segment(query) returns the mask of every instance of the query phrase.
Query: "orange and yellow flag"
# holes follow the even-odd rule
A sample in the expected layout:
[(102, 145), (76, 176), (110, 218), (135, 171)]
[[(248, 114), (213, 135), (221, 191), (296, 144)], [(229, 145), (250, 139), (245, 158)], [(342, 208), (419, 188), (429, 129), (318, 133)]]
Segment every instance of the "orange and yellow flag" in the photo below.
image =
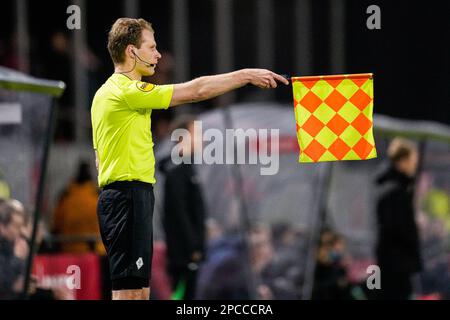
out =
[(377, 157), (373, 133), (373, 77), (371, 73), (365, 74), (322, 76), (296, 77), (292, 78), (297, 137), (300, 148), (299, 162), (310, 162), (352, 160), (365, 160)]

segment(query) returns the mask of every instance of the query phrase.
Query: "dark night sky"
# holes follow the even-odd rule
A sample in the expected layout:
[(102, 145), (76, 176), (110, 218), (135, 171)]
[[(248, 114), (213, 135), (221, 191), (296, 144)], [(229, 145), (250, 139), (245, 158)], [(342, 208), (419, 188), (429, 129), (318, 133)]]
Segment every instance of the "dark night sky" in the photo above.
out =
[[(375, 112), (403, 118), (435, 120), (450, 124), (450, 85), (448, 80), (450, 72), (450, 4), (442, 1), (427, 1), (425, 5), (411, 1), (386, 1), (346, 0), (346, 73), (374, 72), (375, 76)], [(196, 0), (189, 3), (191, 26), (191, 77), (214, 73), (214, 21), (212, 0)], [(45, 58), (50, 33), (55, 30), (64, 30), (67, 16), (65, 11), (70, 1), (30, 1), (30, 26), (32, 37), (32, 59), (33, 73), (37, 75), (42, 71), (37, 67)], [(88, 44), (104, 63), (98, 78), (102, 82), (113, 69), (106, 51), (106, 34), (113, 21), (121, 15), (122, 1), (116, 0), (88, 1)], [(258, 0), (236, 0), (234, 7), (234, 29), (235, 49), (234, 56), (236, 68), (251, 67), (256, 64), (256, 34), (254, 8)], [(295, 75), (301, 75), (301, 70), (293, 70), (295, 54), (292, 44), (292, 28), (296, 18), (293, 11), (293, 0), (279, 0), (275, 2), (275, 71)], [(330, 53), (329, 2), (339, 0), (314, 0), (312, 13), (313, 31), (313, 74), (330, 74)], [(170, 11), (171, 1), (141, 1), (141, 15), (153, 23), (157, 33), (158, 47), (164, 50), (171, 49)], [(12, 14), (13, 1), (4, 1), (0, 23), (0, 40), (7, 41), (13, 29), (14, 22)], [(366, 9), (371, 3), (381, 7), (382, 30), (367, 30), (366, 25)], [(289, 102), (291, 98), (291, 88), (279, 88), (276, 94), (277, 101)], [(239, 100), (250, 92), (246, 87), (238, 95)]]

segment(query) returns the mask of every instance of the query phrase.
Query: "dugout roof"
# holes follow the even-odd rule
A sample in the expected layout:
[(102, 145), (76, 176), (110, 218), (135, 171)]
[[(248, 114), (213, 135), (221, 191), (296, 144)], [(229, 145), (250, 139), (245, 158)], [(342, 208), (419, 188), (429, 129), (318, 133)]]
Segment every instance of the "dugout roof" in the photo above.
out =
[(17, 71), (0, 66), (0, 88), (17, 91), (23, 91), (39, 93), (48, 95), (56, 97), (60, 97), (66, 87), (64, 82), (37, 78), (25, 74)]

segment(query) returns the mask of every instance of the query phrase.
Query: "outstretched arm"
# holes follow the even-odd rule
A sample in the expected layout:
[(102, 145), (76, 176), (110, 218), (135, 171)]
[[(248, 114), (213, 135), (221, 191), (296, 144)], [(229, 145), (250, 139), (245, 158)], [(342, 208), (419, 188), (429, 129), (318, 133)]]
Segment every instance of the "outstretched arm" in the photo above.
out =
[(213, 98), (246, 85), (251, 84), (261, 88), (269, 89), (277, 87), (277, 81), (288, 85), (289, 83), (285, 78), (269, 70), (263, 69), (244, 69), (224, 74), (209, 76), (203, 76), (185, 83), (177, 84), (174, 85), (174, 90), (170, 106), (174, 106), (182, 104), (201, 101)]

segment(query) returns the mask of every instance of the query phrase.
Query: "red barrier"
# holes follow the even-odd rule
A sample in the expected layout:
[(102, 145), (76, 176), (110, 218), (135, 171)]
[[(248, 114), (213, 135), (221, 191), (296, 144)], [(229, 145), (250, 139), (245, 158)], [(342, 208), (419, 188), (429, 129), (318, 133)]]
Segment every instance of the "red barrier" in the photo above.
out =
[(153, 296), (155, 296), (160, 300), (169, 300), (172, 294), (169, 276), (166, 271), (166, 244), (162, 241), (155, 241), (153, 247), (152, 273), (151, 285), (152, 291)]
[(39, 288), (52, 289), (59, 299), (78, 300), (101, 300), (101, 285), (100, 262), (99, 257), (95, 254), (84, 254), (80, 255), (74, 254), (48, 254), (46, 255), (37, 255), (34, 261), (33, 274), (37, 279), (37, 285)]

